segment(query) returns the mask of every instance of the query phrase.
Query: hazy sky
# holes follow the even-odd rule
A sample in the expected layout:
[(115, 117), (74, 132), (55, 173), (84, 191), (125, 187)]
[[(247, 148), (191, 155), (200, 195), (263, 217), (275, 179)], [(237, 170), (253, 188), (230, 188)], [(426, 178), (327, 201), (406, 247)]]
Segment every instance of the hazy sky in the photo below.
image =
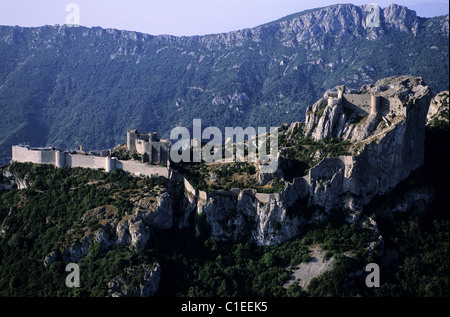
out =
[[(278, 19), (287, 15), (309, 9), (340, 3), (366, 4), (375, 1), (371, 0), (362, 1), (358, 0), (343, 1), (335, 0), (303, 1), (299, 0), (37, 0), (0, 0), (0, 25), (39, 26), (46, 25), (65, 24), (68, 14), (65, 7), (70, 3), (76, 3), (80, 9), (80, 24), (87, 27), (97, 26), (142, 32), (151, 34), (196, 35), (225, 32), (256, 26)], [(449, 10), (449, 0), (378, 0), (378, 4), (383, 8), (393, 3), (404, 5), (416, 11), (419, 16), (427, 17), (448, 14)]]

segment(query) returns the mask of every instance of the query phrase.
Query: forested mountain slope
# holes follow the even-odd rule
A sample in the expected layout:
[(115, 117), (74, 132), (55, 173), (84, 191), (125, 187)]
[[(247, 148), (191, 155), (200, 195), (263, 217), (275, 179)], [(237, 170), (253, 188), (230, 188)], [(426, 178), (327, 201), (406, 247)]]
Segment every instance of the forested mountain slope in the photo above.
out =
[(434, 18), (421, 18), (405, 7), (393, 5), (381, 10), (380, 27), (368, 27), (365, 7), (344, 4), (303, 12), (258, 27), (228, 33), (189, 37), (157, 36), (110, 29), (58, 26), (30, 28), (0, 26), (0, 162), (6, 163), (11, 157), (11, 145), (23, 142), (35, 146), (51, 145), (62, 148), (73, 148), (81, 144), (86, 149), (110, 148), (119, 143), (124, 143), (127, 128), (135, 128), (145, 131), (156, 131), (165, 138), (176, 125), (191, 127), (193, 118), (201, 118), (204, 126), (278, 126), (284, 122), (304, 121), (305, 109), (319, 98), (326, 89), (343, 84), (350, 88), (359, 88), (362, 84), (374, 82), (380, 78), (402, 74), (423, 77), (434, 93), (448, 89), (449, 75), (448, 15)]

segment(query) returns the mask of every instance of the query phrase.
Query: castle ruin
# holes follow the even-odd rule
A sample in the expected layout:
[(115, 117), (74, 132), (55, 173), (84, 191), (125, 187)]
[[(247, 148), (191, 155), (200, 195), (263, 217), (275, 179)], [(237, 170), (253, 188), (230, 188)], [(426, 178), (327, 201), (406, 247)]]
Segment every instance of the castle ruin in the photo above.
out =
[[(127, 134), (127, 147), (129, 151), (141, 154), (146, 160), (137, 160), (129, 159), (121, 160), (112, 156), (112, 151), (108, 150), (84, 152), (81, 148), (75, 151), (62, 151), (53, 147), (33, 147), (18, 145), (12, 145), (12, 161), (25, 163), (48, 164), (53, 165), (58, 168), (69, 167), (76, 167), (96, 169), (102, 169), (109, 173), (116, 169), (121, 169), (136, 176), (161, 177), (169, 178), (171, 174), (171, 170), (169, 166), (170, 141), (164, 140), (158, 140), (156, 133), (140, 134), (135, 130), (129, 130)], [(158, 166), (147, 164), (149, 162), (168, 166)]]
[[(383, 93), (385, 90), (367, 88), (367, 91), (355, 93), (346, 93), (346, 86), (339, 86), (337, 92), (327, 92), (324, 97), (328, 98), (328, 106), (333, 106), (340, 103), (346, 108), (354, 111), (363, 116), (368, 116), (366, 115), (375, 116), (380, 115), (385, 117), (399, 115), (406, 116), (406, 109), (400, 99), (396, 97), (387, 96)], [(386, 90), (390, 89), (386, 86)]]
[(163, 164), (167, 165), (170, 160), (170, 154), (171, 142), (168, 140), (158, 139), (156, 132), (150, 133), (140, 133), (135, 129), (131, 129), (127, 131), (127, 148), (130, 152), (141, 154), (143, 157), (143, 162), (150, 162), (158, 164)]

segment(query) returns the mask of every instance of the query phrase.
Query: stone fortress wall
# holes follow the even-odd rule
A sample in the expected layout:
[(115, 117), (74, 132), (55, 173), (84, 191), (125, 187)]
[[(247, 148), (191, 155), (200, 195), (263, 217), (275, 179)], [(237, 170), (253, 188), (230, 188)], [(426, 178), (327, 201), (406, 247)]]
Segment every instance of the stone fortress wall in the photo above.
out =
[[(71, 152), (67, 152), (56, 149), (52, 147), (33, 147), (17, 145), (12, 146), (12, 161), (24, 163), (47, 164), (53, 165), (59, 168), (66, 167), (74, 167), (98, 169), (103, 169), (107, 172), (111, 172), (115, 169), (121, 169), (135, 176), (162, 177), (169, 178), (173, 175), (170, 167), (157, 166), (148, 164), (133, 160), (119, 160), (114, 157), (110, 157), (110, 150), (98, 151), (93, 151), (86, 153), (81, 151)], [(140, 134), (135, 130), (129, 130), (127, 134), (127, 146), (129, 150), (139, 153), (155, 154), (155, 148), (158, 148), (156, 155), (149, 155), (153, 158), (153, 162), (158, 161), (162, 164), (168, 158), (170, 147), (166, 140), (158, 140), (155, 133), (144, 134)], [(198, 191), (191, 185), (187, 179), (183, 177), (185, 190), (190, 193), (193, 197), (198, 197), (204, 204), (210, 197), (215, 195), (215, 192), (207, 193), (203, 191)], [(255, 198), (260, 202), (266, 204), (272, 200), (278, 198), (279, 194), (273, 194), (255, 193)], [(238, 189), (232, 189), (237, 194), (241, 191)]]
[[(297, 182), (302, 181), (309, 186), (316, 183), (318, 180), (330, 178), (338, 169), (342, 169), (345, 171), (349, 171), (355, 162), (355, 158), (352, 156), (340, 156), (336, 158), (325, 158), (310, 170), (308, 174), (302, 177), (294, 178), (292, 183), (287, 182), (287, 186), (283, 192), (288, 192), (290, 186), (294, 187)], [(210, 199), (215, 197), (217, 193), (222, 191), (213, 191), (209, 193), (200, 190), (196, 190), (184, 176), (183, 178), (185, 190), (193, 197), (198, 197), (198, 212), (201, 213), (203, 207)], [(276, 193), (259, 193), (254, 190), (254, 196), (259, 203), (266, 204), (274, 203), (280, 200), (280, 194)], [(251, 190), (253, 189), (242, 189), (234, 188), (226, 192), (233, 192), (237, 196), (244, 191)]]
[(139, 153), (146, 156), (145, 161), (154, 162), (160, 164), (167, 164), (170, 160), (170, 151), (171, 143), (169, 140), (159, 139), (156, 132), (148, 133), (140, 133), (135, 129), (131, 129), (127, 131), (127, 147), (130, 151)]
[(50, 164), (59, 168), (64, 167), (76, 167), (98, 169), (104, 169), (107, 173), (116, 169), (121, 169), (135, 176), (161, 177), (169, 178), (171, 174), (171, 170), (169, 167), (155, 166), (131, 160), (119, 160), (113, 157), (102, 155), (93, 155), (64, 152), (53, 148), (33, 148), (21, 145), (12, 147), (12, 162), (44, 164)]
[(387, 97), (381, 96), (381, 92), (359, 93), (346, 93), (346, 89), (345, 86), (338, 86), (338, 93), (328, 93), (324, 96), (328, 98), (328, 105), (332, 106), (342, 102), (343, 106), (354, 111), (363, 116), (370, 115), (376, 115), (381, 114), (382, 116), (395, 115), (399, 115), (406, 116), (406, 108), (398, 97)]

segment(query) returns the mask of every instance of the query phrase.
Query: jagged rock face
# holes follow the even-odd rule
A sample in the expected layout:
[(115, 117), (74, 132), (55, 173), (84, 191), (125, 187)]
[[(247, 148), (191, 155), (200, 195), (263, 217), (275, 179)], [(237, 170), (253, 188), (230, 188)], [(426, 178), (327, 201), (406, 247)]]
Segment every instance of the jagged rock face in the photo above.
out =
[[(125, 272), (111, 280), (108, 285), (110, 296), (115, 297), (149, 297), (154, 295), (158, 290), (161, 277), (161, 269), (159, 263), (153, 266), (149, 265), (143, 265), (143, 267), (135, 267), (127, 268)], [(143, 277), (143, 282), (133, 289), (131, 283), (126, 281), (137, 278), (141, 273)]]
[(118, 245), (128, 245), (134, 248), (141, 247), (145, 246), (150, 237), (150, 228), (145, 223), (141, 214), (136, 214), (132, 216), (122, 219), (119, 223), (116, 228), (116, 233), (117, 239), (115, 243)]
[[(353, 123), (347, 119), (352, 117), (352, 113), (342, 110), (346, 104), (326, 105), (321, 118), (312, 130), (312, 123), (315, 119), (315, 108), (309, 110), (309, 120), (305, 124), (305, 135), (317, 133), (318, 138), (332, 137), (351, 138), (357, 154), (353, 157), (326, 158), (310, 170), (309, 175), (303, 178), (295, 178), (292, 184), (288, 184), (282, 194), (274, 194), (265, 202), (260, 201), (254, 191), (223, 192), (210, 194), (206, 202), (200, 202), (202, 211), (211, 227), (211, 236), (220, 239), (240, 238), (245, 230), (250, 231), (250, 239), (260, 245), (277, 244), (297, 235), (300, 225), (306, 223), (326, 221), (328, 214), (334, 210), (347, 210), (355, 214), (352, 221), (366, 221), (360, 213), (363, 209), (374, 197), (388, 192), (423, 164), (424, 153), (425, 123), (431, 97), (431, 91), (420, 78), (401, 76), (381, 80), (374, 85), (366, 86), (361, 89), (362, 93), (375, 92), (385, 100), (378, 113), (368, 117), (365, 130), (360, 127), (351, 129)], [(322, 98), (314, 107), (321, 107)], [(388, 121), (382, 128), (379, 123)]]
[(419, 25), (419, 19), (417, 16), (415, 11), (410, 10), (405, 7), (393, 4), (384, 9), (383, 12), (384, 22), (400, 30), (405, 31), (409, 31), (416, 32)]
[[(407, 113), (411, 107), (409, 104), (417, 100), (430, 97), (431, 93), (430, 89), (426, 86), (422, 79), (408, 76), (399, 76), (380, 80), (374, 85), (364, 85), (359, 92), (350, 94), (344, 94), (342, 98), (337, 99), (329, 96), (328, 93), (311, 107), (307, 108), (304, 135), (311, 136), (314, 140), (318, 140), (335, 138), (353, 141), (362, 141), (375, 134), (383, 132), (383, 126), (387, 125), (387, 128), (396, 124), (409, 114)], [(372, 112), (372, 95), (377, 96), (378, 100), (376, 113)]]
[[(64, 262), (69, 263), (75, 263), (81, 258), (87, 255), (89, 250), (89, 246), (91, 242), (92, 236), (87, 236), (89, 237), (85, 237), (82, 241), (78, 241), (76, 242), (72, 245), (66, 248), (62, 253), (62, 257)], [(48, 259), (47, 264), (48, 265), (52, 263), (51, 260), (55, 260), (58, 258), (57, 257), (53, 255), (54, 251), (51, 252), (52, 256)]]
[[(338, 36), (346, 34), (358, 37), (364, 36), (361, 30), (372, 28), (372, 25), (367, 21), (370, 19), (369, 14), (366, 9), (367, 5), (357, 6), (346, 4), (339, 4), (317, 10), (307, 14), (301, 15), (290, 20), (283, 21), (278, 24), (265, 25), (254, 29), (237, 32), (236, 40), (242, 38), (252, 35), (254, 41), (261, 41), (271, 34), (275, 34), (284, 40), (284, 46), (291, 46), (301, 43), (307, 47), (316, 50), (322, 50), (328, 48), (326, 43), (317, 42), (318, 35), (325, 33), (337, 34)], [(420, 23), (415, 11), (409, 9), (405, 7), (393, 4), (383, 9), (377, 6), (373, 7), (379, 11), (379, 22), (377, 26), (387, 25), (396, 29), (403, 31), (415, 32)], [(375, 29), (373, 34), (369, 34), (369, 38), (376, 39), (377, 35)]]
[(301, 178), (297, 178), (292, 184), (288, 184), (282, 194), (273, 194), (268, 201), (263, 202), (258, 199), (258, 195), (255, 190), (251, 190), (216, 192), (211, 193), (208, 197), (207, 201), (199, 201), (201, 211), (205, 216), (211, 230), (211, 236), (219, 240), (225, 240), (229, 239), (240, 240), (250, 240), (260, 245), (271, 245), (280, 243), (290, 239), (297, 235), (300, 224), (305, 221), (305, 216), (300, 212), (292, 211), (292, 208), (303, 208), (297, 203), (305, 198), (308, 192), (306, 186), (306, 182)]
[(133, 248), (145, 246), (150, 238), (152, 230), (169, 229), (174, 227), (179, 228), (184, 228), (191, 225), (192, 214), (195, 210), (194, 206), (187, 202), (187, 198), (180, 197), (180, 192), (184, 192), (182, 188), (174, 182), (168, 188), (155, 198), (149, 197), (144, 197), (136, 201), (132, 214), (124, 217), (117, 224), (113, 223), (112, 230), (115, 234), (103, 240), (103, 244), (127, 245)]
[(376, 116), (372, 116), (362, 117), (355, 113), (349, 114), (345, 110), (345, 108), (341, 102), (333, 105), (327, 106), (323, 109), (325, 103), (327, 103), (327, 98), (322, 98), (309, 109), (308, 110), (306, 118), (306, 130), (305, 134), (312, 137), (315, 140), (329, 139), (336, 138), (357, 141), (363, 140), (372, 134), (382, 119)]
[(0, 192), (2, 191), (2, 187), (4, 189), (9, 189), (16, 185), (18, 189), (26, 189), (31, 185), (26, 175), (22, 178), (19, 177), (13, 173), (11, 173), (8, 169), (4, 169), (2, 175), (2, 181), (0, 184)]
[[(177, 177), (170, 179), (169, 184), (157, 197), (145, 196), (134, 201), (134, 206), (129, 215), (104, 223), (102, 228), (85, 236), (63, 250), (50, 252), (44, 260), (44, 265), (49, 266), (60, 257), (66, 262), (76, 262), (88, 253), (93, 240), (101, 244), (104, 250), (113, 245), (122, 245), (134, 248), (146, 245), (152, 235), (152, 230), (187, 227), (192, 225), (195, 211), (200, 210), (211, 230), (210, 235), (219, 240), (241, 240), (252, 241), (260, 245), (272, 245), (281, 243), (298, 235), (302, 224), (324, 223), (331, 212), (345, 208), (352, 213), (349, 221), (375, 226), (372, 220), (362, 215), (362, 210), (375, 196), (388, 193), (413, 171), (422, 165), (424, 154), (425, 125), (432, 93), (419, 77), (400, 76), (380, 80), (374, 85), (363, 86), (361, 94), (375, 93), (389, 102), (383, 103), (376, 114), (368, 115), (367, 122), (356, 127), (352, 113), (343, 102), (324, 105), (324, 97), (308, 110), (304, 134), (319, 138), (335, 137), (351, 140), (357, 150), (354, 157), (326, 158), (310, 170), (309, 175), (301, 178), (294, 178), (292, 183), (288, 183), (280, 194), (262, 195), (253, 190), (235, 190), (209, 193), (204, 200), (199, 194), (193, 195), (187, 194), (183, 184)], [(112, 296), (151, 296), (157, 291), (160, 278), (160, 269), (158, 264), (144, 274), (144, 283), (134, 290), (126, 283), (127, 275), (135, 277), (137, 271), (132, 268), (123, 275), (111, 280), (108, 286)], [(414, 204), (426, 204), (432, 200), (432, 192), (418, 192), (412, 194), (393, 207), (393, 212)], [(85, 212), (81, 220), (86, 223), (102, 215), (100, 208)], [(444, 104), (448, 97), (448, 93), (437, 96), (433, 102)], [(431, 119), (445, 107), (435, 105), (430, 114)], [(298, 128), (303, 125), (294, 124), (288, 131)], [(380, 122), (385, 122), (387, 126), (381, 127)], [(3, 175), (9, 179), (14, 175)], [(322, 109), (323, 116), (317, 116)]]
[[(184, 228), (192, 226), (192, 222), (195, 217), (197, 202), (189, 201), (189, 199), (183, 195), (184, 189), (177, 180), (172, 179), (167, 189), (161, 191), (161, 193), (155, 198), (148, 196), (139, 199), (134, 202), (135, 207), (131, 210), (129, 215), (126, 215), (118, 219), (116, 207), (110, 206), (103, 206), (90, 210), (86, 211), (82, 218), (82, 223), (86, 224), (93, 220), (102, 221), (102, 227), (94, 232), (86, 233), (83, 238), (76, 241), (62, 250), (54, 250), (44, 259), (44, 265), (48, 266), (55, 261), (61, 256), (64, 262), (76, 262), (81, 258), (88, 254), (89, 248), (94, 241), (101, 244), (101, 250), (105, 250), (114, 245), (127, 246), (133, 249), (140, 247), (145, 247), (151, 236), (152, 231), (157, 230), (175, 228)], [(106, 214), (114, 215), (113, 219), (105, 221)]]
[[(172, 178), (166, 190), (161, 192), (157, 198), (145, 197), (136, 200), (132, 212), (118, 221), (109, 223), (90, 236), (66, 249), (63, 256), (67, 260), (75, 260), (87, 254), (90, 240), (94, 239), (107, 248), (112, 245), (143, 246), (149, 241), (152, 230), (188, 227), (192, 225), (197, 211), (204, 216), (214, 238), (221, 240), (231, 239), (253, 241), (260, 245), (277, 244), (296, 236), (302, 224), (325, 222), (330, 212), (345, 209), (353, 213), (352, 221), (366, 221), (359, 213), (374, 197), (388, 192), (422, 165), (424, 154), (425, 122), (432, 93), (420, 78), (400, 76), (380, 80), (374, 85), (363, 86), (361, 94), (376, 93), (387, 101), (377, 114), (368, 117), (366, 125), (353, 128), (352, 114), (343, 102), (325, 106), (321, 120), (317, 120), (317, 108), (308, 109), (307, 121), (304, 126), (306, 136), (310, 132), (321, 138), (332, 137), (349, 138), (355, 148), (355, 156), (324, 159), (310, 170), (309, 174), (302, 178), (294, 178), (292, 183), (286, 183), (285, 189), (279, 194), (265, 195), (259, 194), (254, 190), (234, 190), (208, 193), (207, 198), (187, 193), (179, 175)], [(96, 211), (87, 212), (85, 221), (96, 216)], [(303, 126), (296, 123), (289, 131)], [(379, 123), (385, 120), (389, 123), (382, 127)], [(322, 98), (315, 106), (324, 103)], [(313, 129), (311, 122), (318, 122)], [(49, 256), (48, 262), (54, 258)]]
[(208, 223), (211, 227), (211, 235), (221, 240), (232, 238), (237, 238), (237, 235), (242, 232), (243, 228), (245, 225), (245, 220), (242, 214), (238, 214), (237, 211), (238, 198), (235, 193), (229, 191), (221, 192), (212, 193), (211, 198), (203, 205), (202, 212), (205, 213)]
[[(417, 17), (414, 11), (394, 5), (379, 10), (379, 22), (373, 22), (366, 6), (341, 4), (300, 13), (257, 27), (228, 33), (189, 37), (159, 36), (110, 29), (58, 26), (47, 26), (36, 28), (0, 26), (0, 50), (8, 59), (8, 66), (0, 70), (0, 99), (11, 100), (8, 107), (4, 106), (4, 120), (0, 124), (0, 163), (10, 160), (10, 144), (25, 140), (34, 146), (52, 145), (63, 148), (75, 147), (81, 140), (86, 149), (110, 148), (123, 141), (119, 131), (127, 130), (131, 121), (138, 128), (151, 125), (157, 129), (159, 134), (168, 136), (174, 125), (190, 126), (192, 119), (201, 117), (205, 110), (218, 114), (204, 120), (205, 125), (221, 127), (228, 122), (219, 118), (232, 118), (234, 126), (266, 126), (270, 123), (274, 125), (303, 119), (304, 107), (315, 102), (322, 91), (337, 83), (344, 83), (354, 88), (404, 70), (426, 76), (435, 89), (444, 90), (442, 82), (448, 81), (448, 16), (429, 19)], [(143, 95), (127, 95), (126, 91), (134, 91), (138, 86)], [(98, 112), (95, 125), (86, 113)], [(77, 117), (79, 125), (72, 125), (68, 112)], [(92, 90), (92, 100), (88, 101), (81, 97)], [(117, 82), (121, 83), (104, 88), (104, 82)], [(30, 85), (20, 84), (23, 77), (29, 78)], [(30, 111), (36, 115), (32, 119), (25, 117)], [(45, 102), (39, 103), (32, 102), (36, 96)], [(124, 96), (122, 104), (116, 102), (119, 95)], [(90, 85), (73, 85), (89, 80)], [(386, 60), (396, 56), (386, 68)], [(160, 85), (160, 78), (164, 78), (165, 85)], [(113, 131), (109, 128), (112, 124), (117, 128)], [(429, 58), (423, 59), (424, 50)], [(125, 74), (122, 65), (127, 65)], [(148, 116), (153, 110), (156, 115)]]
[(434, 120), (440, 121), (449, 122), (449, 91), (442, 91), (432, 99), (427, 117), (427, 125), (432, 125)]
[[(357, 155), (347, 162), (343, 162), (339, 159), (327, 159), (311, 170), (309, 177), (311, 185), (313, 202), (329, 210), (338, 207), (337, 202), (342, 202), (341, 196), (345, 193), (358, 199), (352, 202), (355, 206), (346, 206), (353, 209), (368, 203), (375, 195), (388, 192), (413, 171), (422, 165), (424, 156), (425, 122), (431, 98), (431, 91), (420, 78), (401, 76), (380, 80), (375, 86), (363, 87), (362, 91), (376, 91), (387, 100), (394, 97), (402, 103), (398, 106), (402, 114), (398, 115), (392, 114), (392, 108), (373, 116), (369, 115), (367, 120), (377, 120), (381, 122), (381, 118), (386, 118), (390, 125), (361, 133), (347, 135), (353, 141), (357, 140), (356, 147), (360, 147)], [(326, 129), (320, 130), (327, 125), (317, 125), (313, 130), (312, 134), (321, 137), (330, 136)], [(345, 128), (339, 131), (336, 129), (331, 137), (343, 137)], [(310, 126), (306, 125), (305, 135), (311, 134)], [(341, 126), (349, 126), (353, 123), (347, 122)], [(342, 105), (335, 105), (330, 107), (342, 107)], [(315, 115), (310, 113), (310, 117)]]

